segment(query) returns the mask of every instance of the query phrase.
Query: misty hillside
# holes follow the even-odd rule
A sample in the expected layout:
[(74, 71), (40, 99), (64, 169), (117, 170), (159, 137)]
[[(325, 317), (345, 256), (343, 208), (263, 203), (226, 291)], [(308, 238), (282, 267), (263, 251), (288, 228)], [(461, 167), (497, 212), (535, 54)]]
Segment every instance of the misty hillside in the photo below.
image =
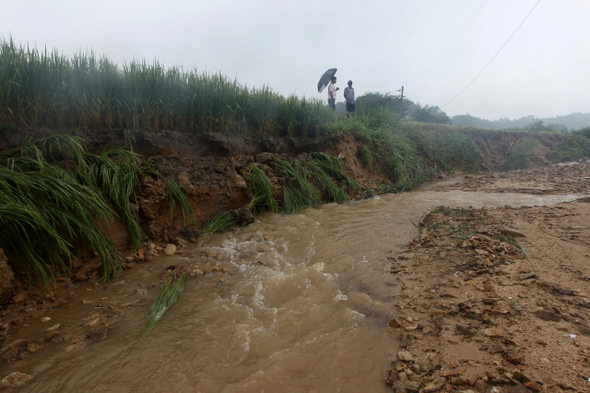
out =
[(577, 112), (564, 116), (559, 116), (548, 118), (536, 118), (531, 115), (517, 119), (512, 119), (504, 118), (491, 121), (472, 116), (468, 114), (464, 115), (458, 115), (451, 117), (452, 125), (467, 126), (485, 129), (513, 129), (517, 128), (524, 129), (555, 130), (575, 130), (587, 127), (590, 127), (590, 113), (581, 113)]

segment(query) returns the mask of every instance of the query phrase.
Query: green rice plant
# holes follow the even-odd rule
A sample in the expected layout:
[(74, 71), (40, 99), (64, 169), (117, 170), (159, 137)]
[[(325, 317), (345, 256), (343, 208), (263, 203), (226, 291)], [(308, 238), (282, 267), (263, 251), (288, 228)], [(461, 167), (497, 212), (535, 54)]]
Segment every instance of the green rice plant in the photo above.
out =
[(173, 276), (168, 276), (165, 280), (158, 296), (150, 308), (150, 313), (146, 330), (144, 337), (147, 336), (154, 327), (158, 321), (160, 321), (165, 313), (178, 299), (184, 290), (184, 284), (186, 277), (186, 273), (183, 272), (176, 280)]
[(209, 233), (224, 232), (228, 230), (232, 227), (236, 226), (236, 222), (234, 220), (232, 216), (229, 212), (227, 212), (218, 215), (206, 223), (201, 231), (201, 232), (205, 233)]
[(309, 174), (313, 182), (317, 188), (325, 191), (328, 195), (328, 200), (333, 202), (340, 203), (349, 199), (348, 194), (333, 181), (329, 174), (325, 171), (320, 163), (314, 159), (305, 163), (305, 165), (309, 170)]
[(312, 202), (307, 194), (299, 188), (295, 188), (283, 187), (282, 194), (283, 192), (283, 214), (294, 214), (299, 212), (309, 207), (313, 207)]
[(77, 168), (76, 172), (81, 182), (90, 186), (96, 190), (105, 194), (113, 204), (117, 213), (125, 226), (129, 234), (133, 250), (137, 250), (142, 245), (142, 231), (136, 219), (136, 215), (130, 202), (136, 190), (139, 186), (139, 176), (141, 172), (136, 153), (118, 148), (113, 148), (99, 155), (88, 153), (82, 154), (82, 164)]
[(190, 204), (189, 200), (187, 196), (183, 191), (181, 186), (175, 182), (164, 178), (165, 189), (171, 206), (171, 220), (173, 217), (174, 211), (176, 204), (176, 200), (180, 203), (183, 220), (183, 224), (186, 225), (187, 221), (187, 217), (192, 223), (196, 223), (196, 218)]
[(319, 165), (326, 173), (337, 181), (346, 182), (350, 188), (354, 191), (358, 191), (360, 187), (359, 183), (347, 176), (344, 171), (343, 166), (342, 160), (340, 158), (327, 155), (321, 152), (312, 152), (308, 155), (314, 160), (316, 160)]
[(156, 60), (151, 64), (136, 60), (118, 66), (105, 57), (99, 57), (91, 51), (86, 53), (80, 51), (70, 56), (64, 56), (55, 51), (41, 51), (33, 47), (18, 45), (11, 39), (0, 39), (0, 125), (106, 128), (135, 131), (139, 129), (171, 129), (191, 131), (228, 132), (250, 135), (266, 135), (312, 137), (325, 133), (326, 125), (336, 117), (324, 103), (318, 100), (300, 99), (294, 96), (284, 97), (274, 92), (267, 86), (257, 89), (248, 87), (222, 75), (195, 71), (182, 71), (180, 67), (166, 68)]
[(285, 171), (290, 176), (294, 178), (298, 183), (299, 187), (293, 189), (286, 187), (283, 188), (283, 207), (286, 214), (294, 213), (302, 210), (308, 207), (314, 207), (320, 204), (322, 200), (318, 190), (314, 184), (310, 180), (310, 176), (309, 171), (302, 166), (296, 159), (295, 164), (303, 173), (294, 168), (289, 162), (283, 160), (279, 160), (273, 163), (274, 166)]
[[(116, 213), (108, 206), (110, 202), (127, 228), (134, 247), (138, 247), (142, 240), (142, 232), (136, 219), (136, 212), (131, 201), (135, 199), (134, 193), (139, 187), (139, 175), (143, 172), (157, 173), (153, 169), (138, 166), (138, 157), (135, 153), (120, 149), (112, 149), (98, 156), (85, 152), (83, 139), (64, 135), (58, 135), (47, 138), (27, 141), (24, 146), (0, 152), (0, 244), (7, 254), (10, 261), (21, 266), (31, 279), (39, 276), (46, 285), (53, 279), (53, 267), (68, 271), (72, 257), (74, 245), (87, 244), (103, 262), (104, 280), (114, 276), (121, 270), (121, 263), (115, 246), (100, 228), (101, 223), (109, 224)], [(186, 203), (182, 210), (191, 212), (186, 197), (173, 182), (168, 182), (167, 187), (170, 196)]]
[(55, 165), (45, 162), (39, 163), (35, 166), (36, 159), (25, 160), (22, 156), (0, 160), (0, 204), (0, 222), (2, 226), (0, 233), (0, 247), (5, 250), (10, 260), (17, 261), (31, 279), (35, 276), (40, 277), (46, 285), (53, 279), (52, 267), (68, 270), (72, 256), (72, 244), (77, 241), (89, 245), (102, 260), (105, 278), (113, 276), (120, 269), (121, 263), (113, 244), (96, 225), (96, 220), (111, 221), (113, 213), (102, 196), (91, 188), (78, 183), (75, 177)]
[(259, 166), (252, 164), (250, 167), (250, 173), (246, 173), (246, 178), (249, 182), (254, 192), (254, 195), (248, 205), (248, 207), (262, 213), (266, 208), (272, 212), (279, 212), (279, 207), (277, 201), (276, 203), (275, 194), (272, 185), (267, 175)]

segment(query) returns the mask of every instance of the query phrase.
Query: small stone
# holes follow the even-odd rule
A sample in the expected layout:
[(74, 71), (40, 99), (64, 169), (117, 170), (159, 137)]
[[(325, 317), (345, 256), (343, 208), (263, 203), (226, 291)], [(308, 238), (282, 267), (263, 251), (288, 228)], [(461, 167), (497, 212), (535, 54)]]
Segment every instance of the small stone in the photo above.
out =
[(424, 393), (428, 393), (437, 391), (439, 390), (446, 384), (447, 380), (444, 378), (439, 378), (426, 385), (423, 390)]
[(78, 341), (74, 343), (73, 343), (67, 347), (65, 349), (66, 352), (70, 352), (75, 350), (79, 350), (83, 349), (86, 345), (87, 344), (83, 341)]
[(41, 348), (41, 346), (37, 344), (33, 343), (29, 343), (27, 346), (27, 348), (28, 352), (33, 353), (34, 353), (40, 350)]
[(477, 332), (477, 330), (476, 330), (469, 325), (467, 324), (458, 323), (456, 326), (457, 331), (463, 335), (468, 336), (472, 336), (476, 334)]
[(452, 369), (456, 368), (460, 366), (460, 362), (456, 359), (454, 359), (450, 361), (449, 366)]
[(0, 381), (0, 386), (6, 388), (14, 388), (22, 386), (28, 381), (32, 379), (32, 376), (30, 375), (18, 372), (13, 372), (7, 376)]
[(534, 390), (532, 391), (540, 392), (541, 390), (541, 388), (538, 383), (537, 383), (533, 381), (530, 381), (523, 384), (523, 385), (530, 389)]
[(404, 382), (407, 381), (408, 378), (406, 373), (403, 371), (402, 371), (398, 373), (398, 379), (400, 382)]
[(545, 310), (540, 310), (535, 312), (535, 315), (541, 319), (546, 321), (550, 321), (557, 322), (561, 320), (560, 316), (552, 312)]
[(167, 244), (166, 249), (165, 247), (164, 253), (167, 255), (172, 255), (176, 252), (177, 248), (176, 245), (172, 244)]
[(505, 349), (502, 345), (498, 344), (493, 346), (489, 349), (489, 353), (493, 354), (500, 353), (505, 351)]
[(41, 322), (47, 322), (51, 320), (51, 318), (49, 317), (42, 317), (41, 320)]
[(502, 356), (509, 362), (515, 365), (522, 364), (526, 363), (525, 362), (525, 358), (524, 354), (521, 353), (516, 351), (510, 351), (508, 352), (504, 352)]
[(409, 393), (418, 393), (420, 390), (420, 383), (416, 381), (411, 381), (413, 382), (409, 382), (406, 386), (406, 391)]
[(57, 324), (55, 325), (54, 325), (48, 328), (44, 329), (44, 332), (51, 332), (59, 329), (60, 325), (61, 324)]
[(481, 380), (477, 380), (473, 386), (476, 392), (481, 393), (485, 393), (486, 391), (487, 385), (485, 381)]
[(110, 328), (108, 325), (102, 325), (102, 326), (87, 333), (88, 338), (92, 341), (95, 342), (104, 339), (108, 336), (108, 332)]
[(523, 233), (515, 229), (504, 226), (503, 225), (500, 229), (501, 232), (507, 235), (514, 237), (526, 237)]
[(401, 361), (411, 362), (414, 361), (414, 358), (412, 354), (408, 351), (399, 351), (397, 354), (397, 358)]

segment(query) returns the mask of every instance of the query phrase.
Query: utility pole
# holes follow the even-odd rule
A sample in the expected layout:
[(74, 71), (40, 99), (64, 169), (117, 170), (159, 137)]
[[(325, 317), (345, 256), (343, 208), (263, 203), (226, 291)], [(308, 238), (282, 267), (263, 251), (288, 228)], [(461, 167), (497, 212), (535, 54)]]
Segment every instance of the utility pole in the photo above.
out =
[(404, 85), (403, 87), (402, 85), (401, 90), (397, 90), (401, 92), (401, 119), (405, 118), (404, 117), (404, 104), (403, 100), (404, 96)]

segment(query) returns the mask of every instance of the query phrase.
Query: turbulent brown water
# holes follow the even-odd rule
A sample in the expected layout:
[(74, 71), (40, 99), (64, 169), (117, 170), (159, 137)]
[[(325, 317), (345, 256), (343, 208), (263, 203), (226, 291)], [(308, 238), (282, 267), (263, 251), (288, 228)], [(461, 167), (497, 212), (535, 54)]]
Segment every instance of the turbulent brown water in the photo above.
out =
[[(147, 287), (159, 284), (163, 268), (179, 259), (198, 255), (205, 249), (228, 269), (228, 275), (212, 274), (188, 282), (180, 299), (147, 337), (143, 338), (149, 304), (129, 309), (117, 322), (106, 340), (69, 352), (59, 345), (49, 346), (37, 354), (7, 367), (6, 372), (19, 371), (31, 374), (34, 379), (22, 390), (30, 392), (341, 392), (387, 392), (383, 379), (398, 346), (387, 328), (398, 283), (390, 273), (387, 257), (398, 253), (418, 232), (412, 222), (418, 222), (423, 213), (439, 205), (474, 207), (486, 206), (551, 204), (574, 198), (570, 196), (535, 196), (520, 194), (485, 194), (460, 192), (450, 182), (429, 185), (415, 192), (383, 196), (341, 205), (329, 204), (294, 215), (265, 214), (255, 223), (234, 233), (213, 236), (200, 247), (189, 248), (185, 256), (161, 257), (151, 263), (149, 269), (134, 269), (123, 278), (124, 282), (86, 288), (87, 297), (105, 304), (130, 302)], [(79, 325), (80, 319), (92, 317), (80, 304), (52, 313), (50, 324)], [(157, 290), (151, 289), (149, 302), (155, 298)]]

